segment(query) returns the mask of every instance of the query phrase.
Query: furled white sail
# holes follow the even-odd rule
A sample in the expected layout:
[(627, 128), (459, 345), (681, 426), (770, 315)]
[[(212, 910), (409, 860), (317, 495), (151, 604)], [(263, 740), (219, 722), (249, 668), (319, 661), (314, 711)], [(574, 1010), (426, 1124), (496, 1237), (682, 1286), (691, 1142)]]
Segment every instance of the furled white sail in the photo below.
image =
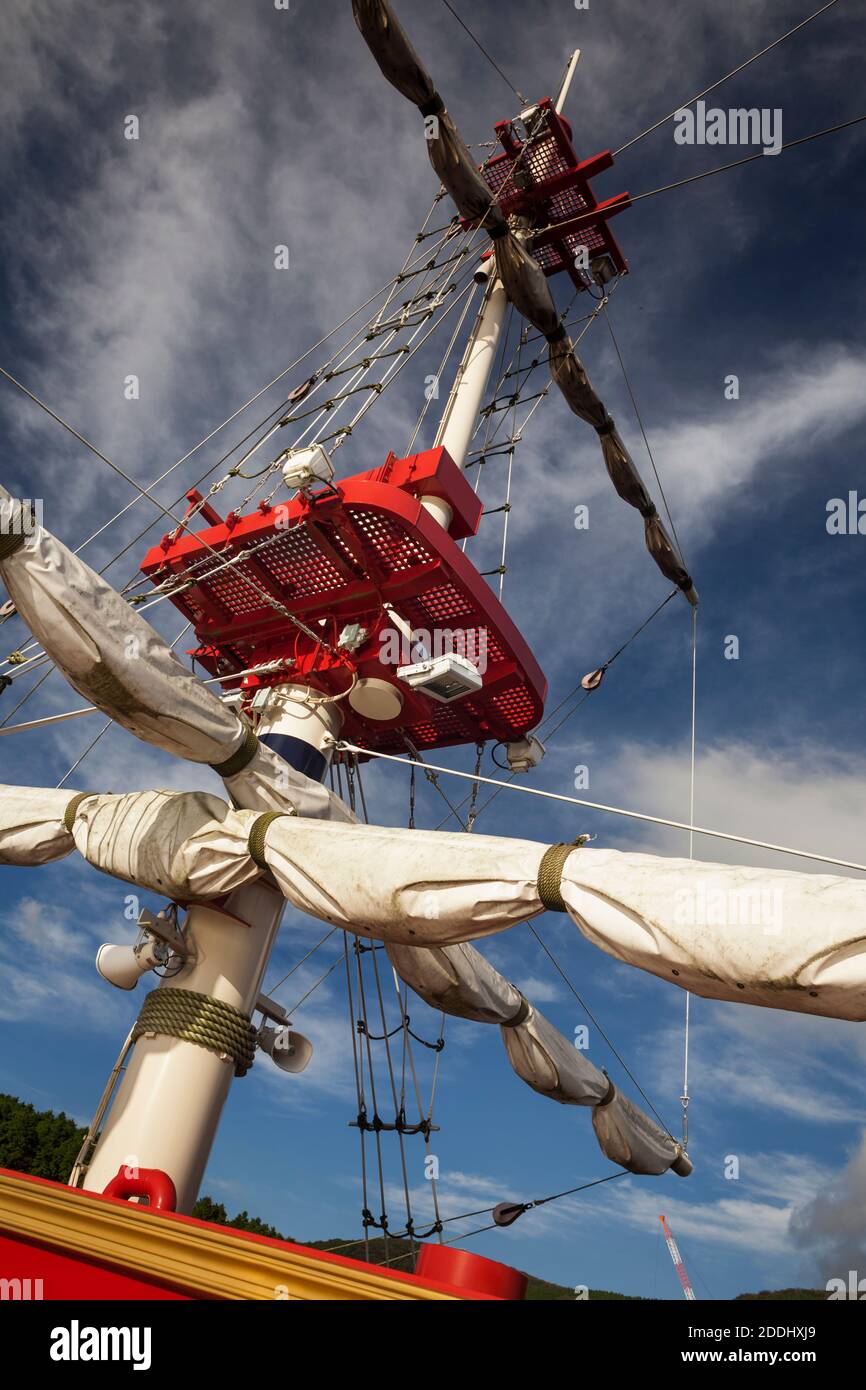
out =
[(0, 486), (0, 507), (6, 519), (1, 530), (6, 543), (0, 558), (0, 575), (19, 613), (71, 686), (90, 702), (141, 740), (190, 761), (210, 764), (224, 778), (228, 792), (237, 803), (255, 810), (293, 809), (300, 815), (350, 821), (355, 817), (330, 790), (302, 774), (257, 740), (243, 721), (185, 667), (158, 633), (103, 579), (42, 526), (32, 526), (21, 514), (21, 504)]
[(432, 1007), (459, 1017), (489, 1024), (509, 1023), (524, 1012), (524, 1000), (519, 990), (499, 973), (470, 943), (460, 943), (449, 946), (428, 948), (389, 944), (387, 948), (388, 957), (402, 979)]
[(461, 944), (439, 948), (388, 946), (388, 956), (397, 972), (427, 1003), (450, 1014), (487, 1023), (498, 1023), (509, 1060), (517, 1075), (541, 1095), (567, 1105), (589, 1106), (596, 1113), (605, 1112), (595, 1129), (604, 1154), (636, 1173), (659, 1175), (671, 1168), (682, 1177), (691, 1173), (691, 1163), (674, 1140), (618, 1092), (606, 1076), (521, 995), (471, 944)]
[[(108, 795), (0, 787), (0, 863), (39, 864), (64, 856), (75, 845), (90, 863), (109, 875), (185, 903), (224, 895), (263, 872), (248, 851), (250, 832), (260, 818), (252, 811), (232, 812), (222, 799), (202, 793), (150, 792)], [(390, 959), (405, 981), (432, 1005), (459, 1016), (499, 1025), (509, 1060), (517, 1075), (540, 1094), (563, 1103), (610, 1111), (597, 1130), (602, 1150), (635, 1173), (656, 1174), (671, 1168), (685, 1176), (692, 1168), (676, 1143), (635, 1107), (621, 1113), (623, 1099), (611, 1082), (470, 945), (465, 943), (437, 948), (388, 945)], [(406, 890), (394, 857), (382, 863), (383, 844), (407, 846), (403, 834), (372, 828), (377, 854), (368, 840), (367, 878), (375, 894), (383, 893), (394, 904), (393, 889)], [(302, 820), (283, 816), (269, 828), (276, 840), (283, 824), (300, 833), (300, 846), (308, 845)], [(283, 847), (280, 880), (302, 856)], [(340, 859), (339, 845), (347, 826), (320, 842)], [(538, 862), (544, 847), (535, 845), (531, 852)], [(317, 915), (321, 915), (326, 899), (316, 899)], [(355, 922), (341, 921), (349, 930), (356, 930)], [(423, 889), (435, 894), (447, 885)], [(611, 1115), (620, 1115), (612, 1130)], [(451, 837), (461, 844), (470, 837)]]
[(70, 830), (64, 825), (64, 815), (70, 801), (70, 792), (66, 790), (1, 786), (0, 791), (0, 864), (23, 866), (39, 866), (65, 857), (75, 849), (75, 843)]
[(861, 1021), (866, 1019), (866, 879), (717, 864), (606, 850), (581, 850), (571, 855), (562, 874), (562, 895), (569, 912), (586, 938), (609, 954), (705, 997)]
[[(78, 850), (99, 869), (181, 901), (217, 896), (266, 866), (286, 898), (302, 911), (354, 932), (391, 943), (418, 946), (452, 945), (499, 932), (542, 911), (551, 894), (538, 890), (539, 873), (548, 850), (540, 843), (496, 837), (330, 823), (287, 815), (265, 822), (251, 810), (231, 811), (217, 799), (191, 793), (151, 792), (120, 796), (88, 796), (75, 807), (73, 833)], [(860, 1021), (866, 1020), (866, 880), (713, 864), (580, 847), (562, 855), (561, 903), (587, 938), (610, 955), (707, 997)], [(8, 862), (24, 863), (27, 840), (18, 838), (24, 826), (43, 863), (55, 838), (59, 854), (67, 852), (51, 801), (40, 840), (38, 799), (51, 794), (35, 790), (32, 807), (20, 789), (7, 798), (0, 789), (0, 863), (5, 841), (14, 847)]]

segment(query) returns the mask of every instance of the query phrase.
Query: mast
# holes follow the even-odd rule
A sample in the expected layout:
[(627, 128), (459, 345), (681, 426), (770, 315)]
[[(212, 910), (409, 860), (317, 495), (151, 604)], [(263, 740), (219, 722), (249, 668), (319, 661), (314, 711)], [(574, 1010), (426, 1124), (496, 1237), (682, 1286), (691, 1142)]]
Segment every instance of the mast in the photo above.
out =
[(463, 469), (493, 364), (508, 303), (507, 293), (495, 272), (495, 259), (491, 256), (487, 264), (491, 270), (481, 267), (476, 275), (485, 285), (485, 292), (479, 312), (469, 338), (444, 410), (433, 447), (443, 446), (459, 468)]
[[(170, 1177), (177, 1193), (177, 1210), (189, 1213), (194, 1205), (235, 1071), (234, 1058), (187, 1039), (161, 1033), (140, 1035), (84, 1176), (83, 1188), (101, 1193), (122, 1169), (126, 1178), (134, 1178), (141, 1169), (159, 1169)], [(156, 994), (167, 988), (215, 999), (249, 1017), (254, 1011), (285, 906), (281, 892), (264, 880), (256, 880), (232, 892), (221, 907), (192, 905), (184, 927), (189, 959), (178, 973), (162, 981)], [(322, 781), (329, 765), (333, 735), (338, 732), (341, 718), (335, 705), (314, 703), (306, 686), (288, 685), (273, 688), (261, 719), (258, 734), (297, 769)], [(187, 1030), (210, 1026), (206, 1020)]]

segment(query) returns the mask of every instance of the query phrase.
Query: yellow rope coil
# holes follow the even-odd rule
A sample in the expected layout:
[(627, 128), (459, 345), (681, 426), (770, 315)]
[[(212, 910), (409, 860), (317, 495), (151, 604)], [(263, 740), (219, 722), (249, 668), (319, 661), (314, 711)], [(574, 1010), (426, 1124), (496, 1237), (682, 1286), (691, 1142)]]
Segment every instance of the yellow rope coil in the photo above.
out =
[(237, 1077), (244, 1076), (253, 1064), (256, 1036), (247, 1016), (229, 1004), (210, 996), (187, 990), (164, 987), (151, 992), (147, 997), (132, 1031), (133, 1042), (146, 1033), (156, 1033), (181, 1039), (233, 1060)]
[(537, 885), (540, 900), (546, 909), (552, 911), (567, 912), (566, 906), (561, 895), (561, 877), (564, 864), (580, 840), (568, 844), (559, 843), (552, 846), (546, 851), (539, 866)]

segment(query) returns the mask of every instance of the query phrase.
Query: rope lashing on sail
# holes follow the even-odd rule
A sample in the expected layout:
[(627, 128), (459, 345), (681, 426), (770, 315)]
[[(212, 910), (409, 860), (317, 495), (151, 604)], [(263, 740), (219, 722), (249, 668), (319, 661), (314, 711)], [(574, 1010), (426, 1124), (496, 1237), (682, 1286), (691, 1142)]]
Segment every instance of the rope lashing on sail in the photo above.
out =
[(503, 1020), (500, 1026), (504, 1028), (516, 1028), (526, 1021), (530, 1014), (532, 1007), (523, 994), (518, 991), (521, 1000), (519, 1008), (513, 1016), (507, 1019)]
[(69, 834), (72, 834), (75, 817), (79, 808), (82, 803), (95, 793), (85, 791), (77, 793), (71, 798), (63, 814), (63, 826)]
[(558, 843), (548, 848), (539, 865), (537, 886), (539, 897), (546, 910), (566, 913), (567, 909), (561, 893), (562, 872), (567, 860), (575, 848), (579, 848), (588, 841), (589, 836), (581, 835), (570, 843)]
[(228, 758), (221, 762), (208, 764), (221, 778), (233, 777), (248, 767), (258, 752), (260, 745), (258, 738), (251, 726), (246, 725), (240, 745)]
[[(593, 388), (558, 313), (545, 274), (522, 240), (515, 234), (475, 164), (430, 77), (420, 61), (387, 0), (352, 0), (355, 22), (385, 78), (403, 95), (415, 104), (428, 123), (426, 143), (431, 164), (464, 218), (487, 231), (495, 245), (497, 272), (512, 304), (549, 343), (550, 372), (572, 411), (598, 431), (606, 467), (618, 496), (640, 511), (643, 518), (646, 548), (663, 574), (682, 591), (692, 606), (698, 603), (694, 584), (650, 497), (611, 417)], [(515, 160), (515, 168), (527, 149), (525, 144)]]
[(248, 839), (248, 852), (255, 864), (265, 872), (270, 872), (265, 855), (265, 841), (268, 829), (273, 822), (288, 813), (282, 812), (266, 812), (259, 816), (252, 825)]
[(203, 1048), (233, 1062), (236, 1077), (243, 1077), (252, 1066), (256, 1048), (256, 1034), (248, 1016), (231, 1005), (214, 997), (188, 990), (163, 986), (147, 995), (132, 1032), (133, 1042), (148, 1034), (171, 1036)]

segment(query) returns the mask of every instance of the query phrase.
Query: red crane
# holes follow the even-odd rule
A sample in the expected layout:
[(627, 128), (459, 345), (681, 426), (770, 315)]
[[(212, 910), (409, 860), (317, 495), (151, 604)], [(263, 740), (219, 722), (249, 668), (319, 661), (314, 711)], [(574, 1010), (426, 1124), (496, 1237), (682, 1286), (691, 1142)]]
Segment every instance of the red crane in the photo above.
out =
[(664, 1215), (660, 1215), (659, 1218), (670, 1255), (684, 1292), (684, 1297), (688, 1300), (696, 1301), (696, 1296), (683, 1263), (679, 1249)]

